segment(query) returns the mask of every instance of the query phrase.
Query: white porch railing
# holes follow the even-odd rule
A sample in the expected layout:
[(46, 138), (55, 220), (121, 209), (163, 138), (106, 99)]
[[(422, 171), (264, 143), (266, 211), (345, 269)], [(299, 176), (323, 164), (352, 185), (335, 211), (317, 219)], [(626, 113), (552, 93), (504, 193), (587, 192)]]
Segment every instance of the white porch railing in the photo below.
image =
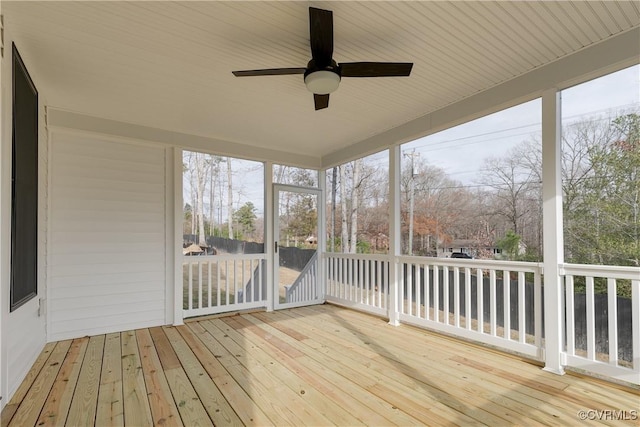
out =
[(339, 304), (360, 309), (380, 315), (386, 316), (389, 303), (389, 256), (381, 255), (347, 254), (341, 253), (326, 253), (325, 256), (327, 273), (326, 300)]
[(261, 307), (266, 307), (267, 297), (264, 285), (265, 271), (264, 266), (265, 254), (228, 254), (207, 256), (183, 256), (183, 318)]
[(535, 359), (542, 359), (542, 310), (541, 265), (536, 263), (413, 257), (400, 257), (399, 310), (400, 321), (430, 328), (524, 354)]
[[(405, 256), (397, 258), (399, 265), (399, 319), (407, 323), (430, 328), (524, 354), (536, 359), (542, 359), (542, 323), (541, 264), (533, 263), (477, 260), (464, 260)], [(389, 311), (390, 273), (390, 257), (386, 255), (377, 255), (326, 253), (327, 284), (325, 300), (384, 316), (391, 316)], [(503, 284), (503, 277), (509, 277), (508, 287)]]
[[(564, 275), (566, 318), (566, 365), (631, 383), (640, 384), (640, 268), (592, 265), (563, 264), (560, 274)], [(631, 295), (619, 297), (620, 288)], [(575, 292), (579, 285), (585, 292)], [(596, 293), (596, 287), (607, 291)]]
[(318, 252), (315, 252), (309, 260), (293, 284), (285, 286), (285, 302), (288, 303), (308, 301), (315, 300), (319, 298), (317, 285), (318, 277), (317, 273), (318, 269)]

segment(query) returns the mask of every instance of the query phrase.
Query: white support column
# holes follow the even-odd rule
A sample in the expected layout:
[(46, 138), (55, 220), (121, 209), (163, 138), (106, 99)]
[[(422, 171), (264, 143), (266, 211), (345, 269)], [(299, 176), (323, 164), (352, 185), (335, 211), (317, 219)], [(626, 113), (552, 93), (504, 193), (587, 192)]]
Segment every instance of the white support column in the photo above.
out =
[(183, 234), (183, 176), (182, 172), (183, 168), (183, 151), (179, 148), (173, 148), (172, 160), (173, 164), (173, 222), (174, 226), (173, 239), (168, 239), (169, 241), (173, 240), (173, 247), (166, 253), (173, 254), (174, 266), (173, 270), (167, 269), (167, 274), (173, 271), (174, 296), (173, 297), (173, 325), (182, 325), (183, 323), (183, 255), (182, 250)]
[(5, 91), (5, 83), (3, 79), (3, 68), (6, 61), (3, 59), (5, 51), (4, 46), (4, 17), (2, 14), (2, 2), (0, 2), (0, 43), (3, 55), (0, 58), (0, 412), (4, 408), (7, 403), (8, 397), (7, 385), (8, 371), (5, 367), (6, 355), (6, 347), (5, 343), (7, 335), (6, 330), (6, 316), (5, 307), (9, 307), (5, 295), (9, 295), (9, 281), (8, 268), (9, 254), (11, 249), (10, 240), (10, 230), (7, 234), (6, 219), (9, 205), (8, 200), (9, 194), (5, 190), (11, 178), (7, 164), (10, 164), (10, 154), (7, 150), (8, 138), (5, 137), (5, 131), (4, 110), (6, 109), (4, 93)]
[(327, 284), (326, 265), (326, 260), (324, 255), (326, 254), (326, 205), (326, 171), (322, 169), (318, 171), (318, 186), (321, 191), (318, 203), (318, 211), (319, 223), (317, 233), (318, 269), (317, 275), (320, 286), (319, 291), (320, 300), (326, 301), (326, 288)]
[(560, 375), (564, 374), (562, 355), (563, 324), (562, 283), (560, 273), (560, 264), (564, 262), (563, 223), (563, 210), (561, 174), (561, 104), (560, 93), (553, 88), (544, 92), (542, 98), (542, 158), (543, 235), (544, 273), (544, 296), (545, 370)]
[(273, 163), (268, 161), (264, 163), (264, 189), (265, 193), (264, 214), (264, 223), (265, 229), (264, 244), (266, 259), (266, 291), (267, 298), (266, 307), (268, 312), (273, 311), (275, 306), (274, 295), (274, 262), (276, 262), (274, 256), (274, 220), (273, 216), (275, 211), (273, 196)]
[(175, 287), (179, 285), (175, 280), (176, 275), (175, 271), (179, 265), (176, 261), (175, 250), (176, 246), (181, 246), (181, 240), (176, 240), (176, 231), (177, 222), (175, 214), (177, 205), (182, 203), (176, 200), (177, 195), (174, 178), (174, 174), (176, 171), (174, 158), (175, 150), (172, 146), (165, 148), (165, 250), (165, 324), (173, 324), (177, 301), (175, 298)]
[(398, 299), (400, 274), (398, 258), (401, 254), (401, 238), (400, 215), (400, 195), (401, 159), (400, 146), (396, 145), (389, 149), (389, 249), (390, 275), (390, 297), (388, 313), (389, 320), (389, 324), (395, 326), (399, 325)]

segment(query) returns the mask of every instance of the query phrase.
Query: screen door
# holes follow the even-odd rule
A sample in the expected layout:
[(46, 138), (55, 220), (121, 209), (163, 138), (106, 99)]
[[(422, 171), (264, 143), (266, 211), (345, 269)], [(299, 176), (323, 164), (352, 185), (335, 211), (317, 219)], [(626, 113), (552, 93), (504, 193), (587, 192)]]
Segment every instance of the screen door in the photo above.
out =
[(275, 249), (274, 258), (274, 292), (276, 309), (321, 303), (319, 271), (318, 236), (320, 220), (319, 216), (320, 190), (308, 188), (274, 184), (274, 243)]

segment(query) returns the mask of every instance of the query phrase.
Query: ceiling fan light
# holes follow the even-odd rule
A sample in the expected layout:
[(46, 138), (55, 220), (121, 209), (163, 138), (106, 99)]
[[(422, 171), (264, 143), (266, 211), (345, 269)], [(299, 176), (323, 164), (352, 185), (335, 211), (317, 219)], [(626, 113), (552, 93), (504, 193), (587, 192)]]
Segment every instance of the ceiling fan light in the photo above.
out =
[(307, 89), (314, 94), (323, 95), (334, 92), (338, 87), (341, 79), (337, 73), (325, 70), (319, 70), (306, 75), (304, 79)]

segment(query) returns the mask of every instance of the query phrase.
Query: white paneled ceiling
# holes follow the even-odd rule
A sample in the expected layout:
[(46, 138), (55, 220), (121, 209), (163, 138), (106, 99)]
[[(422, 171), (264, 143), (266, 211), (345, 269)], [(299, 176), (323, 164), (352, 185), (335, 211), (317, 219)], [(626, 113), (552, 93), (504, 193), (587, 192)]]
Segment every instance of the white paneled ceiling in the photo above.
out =
[[(592, 1), (588, 2), (241, 2), (2, 2), (5, 24), (50, 107), (113, 120), (307, 156), (323, 157), (491, 88), (622, 33), (640, 26), (639, 2)], [(304, 67), (310, 58), (308, 6), (334, 10), (334, 59), (338, 62), (375, 61), (415, 62), (412, 74), (406, 78), (343, 79), (327, 110), (314, 111), (312, 95), (306, 90), (301, 75), (235, 78), (231, 70), (279, 67)]]

